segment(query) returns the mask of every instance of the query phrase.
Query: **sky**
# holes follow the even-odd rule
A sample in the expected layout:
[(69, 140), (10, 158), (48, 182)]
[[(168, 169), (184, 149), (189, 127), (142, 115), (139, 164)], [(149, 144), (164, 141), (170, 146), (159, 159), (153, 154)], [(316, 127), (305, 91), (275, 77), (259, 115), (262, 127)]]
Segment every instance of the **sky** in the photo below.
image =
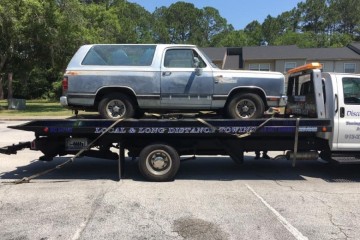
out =
[[(235, 30), (240, 30), (245, 28), (247, 24), (248, 24), (254, 20), (258, 20), (261, 25), (268, 15), (276, 17), (280, 14), (286, 11), (289, 11), (295, 7), (296, 7), (299, 2), (303, 2), (300, 0), (182, 0), (182, 1), (194, 4), (197, 8), (201, 9), (207, 6), (212, 7), (218, 9), (221, 16), (227, 20), (228, 24), (232, 24)], [(163, 6), (168, 7), (172, 4), (177, 2), (177, 0), (128, 0), (128, 2), (136, 3), (143, 7), (148, 11), (152, 13), (157, 7), (161, 7)]]

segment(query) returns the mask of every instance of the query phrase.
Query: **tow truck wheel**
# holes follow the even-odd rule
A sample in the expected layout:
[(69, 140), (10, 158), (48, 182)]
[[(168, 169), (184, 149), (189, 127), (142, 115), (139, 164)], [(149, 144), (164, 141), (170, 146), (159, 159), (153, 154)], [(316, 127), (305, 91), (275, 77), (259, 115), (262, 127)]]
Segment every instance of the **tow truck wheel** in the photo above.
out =
[(177, 152), (173, 147), (163, 144), (154, 144), (146, 147), (140, 152), (139, 159), (139, 169), (142, 174), (147, 180), (159, 182), (164, 181), (171, 181), (175, 176), (180, 166), (180, 158)]
[(100, 102), (99, 105), (98, 110), (102, 118), (107, 119), (111, 119), (130, 118), (134, 117), (135, 113), (135, 108), (132, 100), (126, 95), (119, 93), (114, 93), (106, 95)]
[(330, 163), (333, 161), (331, 151), (327, 150), (322, 150), (324, 151), (321, 151), (319, 156), (321, 159)]
[(227, 106), (227, 113), (230, 118), (235, 119), (254, 119), (262, 117), (264, 113), (265, 108), (264, 104), (262, 100), (258, 95), (251, 93), (248, 93), (244, 94), (238, 94), (236, 95), (232, 98)]

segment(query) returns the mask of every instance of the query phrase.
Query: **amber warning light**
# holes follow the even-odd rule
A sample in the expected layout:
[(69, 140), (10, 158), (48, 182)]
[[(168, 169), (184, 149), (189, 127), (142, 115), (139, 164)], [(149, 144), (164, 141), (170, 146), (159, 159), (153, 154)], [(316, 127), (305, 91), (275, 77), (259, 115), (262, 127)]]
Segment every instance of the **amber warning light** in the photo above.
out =
[(313, 63), (305, 64), (305, 65), (294, 68), (288, 71), (288, 74), (296, 73), (297, 72), (301, 72), (306, 70), (315, 69), (321, 69), (322, 67), (323, 66), (319, 63), (315, 63), (317, 62)]

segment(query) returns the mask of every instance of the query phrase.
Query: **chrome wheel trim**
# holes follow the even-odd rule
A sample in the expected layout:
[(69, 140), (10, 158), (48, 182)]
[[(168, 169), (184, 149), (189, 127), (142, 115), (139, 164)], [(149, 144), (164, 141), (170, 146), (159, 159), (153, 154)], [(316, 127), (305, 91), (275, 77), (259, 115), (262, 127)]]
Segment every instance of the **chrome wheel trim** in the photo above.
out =
[(171, 169), (172, 165), (172, 161), (171, 157), (168, 152), (167, 152), (163, 150), (155, 150), (148, 154), (148, 155), (146, 159), (146, 167), (151, 174), (156, 175), (163, 175), (168, 173)]
[(236, 113), (239, 117), (244, 118), (249, 118), (253, 117), (257, 110), (255, 102), (251, 100), (247, 99), (241, 99), (236, 105)]
[(107, 105), (106, 106), (106, 111), (108, 115), (109, 116), (114, 119), (117, 119), (122, 118), (125, 116), (126, 112), (126, 106), (124, 102), (118, 99), (114, 99), (110, 101), (109, 101)]

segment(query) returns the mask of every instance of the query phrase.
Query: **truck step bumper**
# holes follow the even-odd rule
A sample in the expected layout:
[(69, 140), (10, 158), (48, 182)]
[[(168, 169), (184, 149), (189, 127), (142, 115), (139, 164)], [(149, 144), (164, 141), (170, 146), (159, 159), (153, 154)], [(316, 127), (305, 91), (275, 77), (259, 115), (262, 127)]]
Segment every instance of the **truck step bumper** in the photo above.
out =
[(359, 156), (340, 155), (338, 156), (334, 155), (336, 156), (332, 156), (333, 163), (334, 162), (340, 164), (360, 164), (360, 160)]

